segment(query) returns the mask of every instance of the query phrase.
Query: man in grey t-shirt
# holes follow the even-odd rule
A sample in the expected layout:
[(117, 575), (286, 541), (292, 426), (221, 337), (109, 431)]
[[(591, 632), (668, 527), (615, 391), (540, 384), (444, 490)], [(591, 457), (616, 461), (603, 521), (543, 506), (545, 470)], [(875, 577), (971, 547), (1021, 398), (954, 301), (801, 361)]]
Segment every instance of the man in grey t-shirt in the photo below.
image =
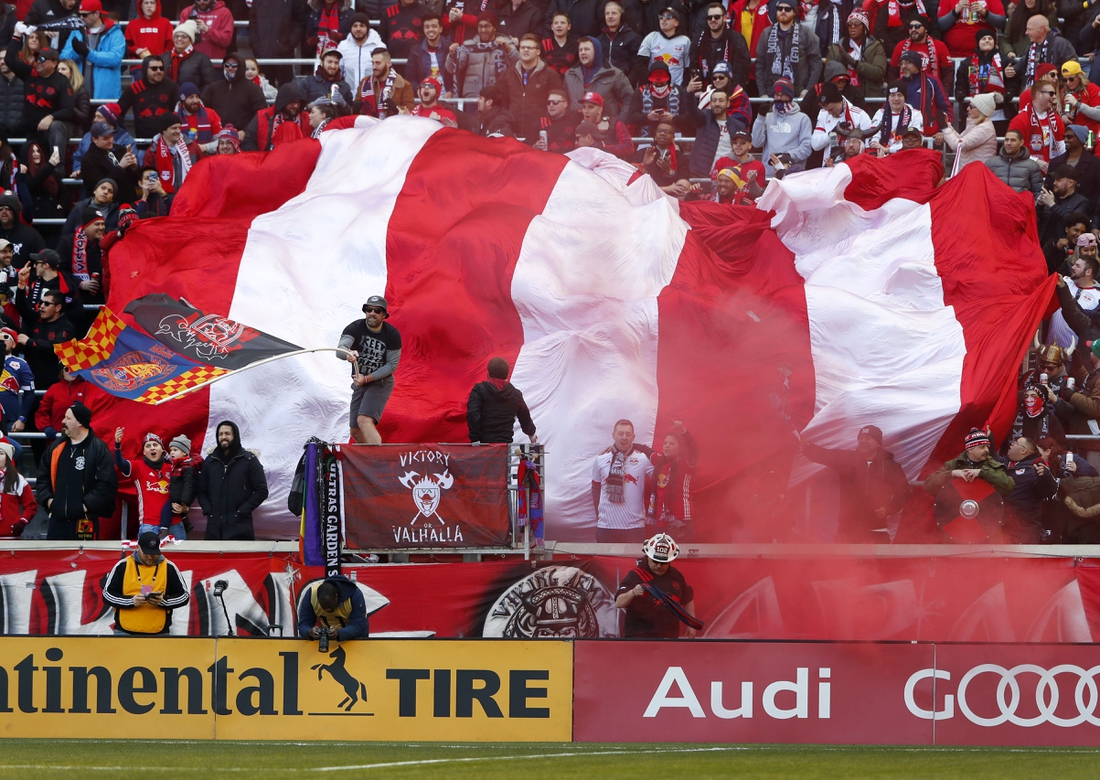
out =
[(352, 398), (349, 415), (349, 424), (352, 437), (359, 443), (379, 444), (383, 442), (376, 427), (394, 386), (394, 375), (399, 361), (402, 342), (397, 328), (383, 321), (389, 317), (387, 303), (382, 296), (371, 296), (363, 306), (364, 319), (353, 321), (342, 332), (338, 346), (347, 352), (338, 352), (337, 356), (353, 364)]

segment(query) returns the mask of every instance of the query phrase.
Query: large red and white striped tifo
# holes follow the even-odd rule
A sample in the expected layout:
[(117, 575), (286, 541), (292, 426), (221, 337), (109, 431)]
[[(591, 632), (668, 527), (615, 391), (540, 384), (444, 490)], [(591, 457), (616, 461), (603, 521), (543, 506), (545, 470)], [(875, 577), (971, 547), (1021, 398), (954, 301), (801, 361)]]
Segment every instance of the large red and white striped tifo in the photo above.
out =
[[(284, 146), (274, 152), (208, 159), (194, 168), (168, 219), (142, 221), (112, 252), (112, 310), (141, 294), (164, 292), (306, 347), (333, 345), (369, 295), (383, 293), (405, 343), (395, 389), (380, 427), (386, 442), (466, 441), (465, 400), (493, 355), (509, 359), (548, 451), (547, 538), (591, 539), (595, 521), (589, 490), (592, 458), (609, 444), (615, 420), (633, 419), (639, 441), (648, 443), (682, 419), (700, 442), (697, 519), (705, 540), (721, 541), (786, 486), (797, 451), (794, 428), (825, 445), (849, 445), (861, 424), (876, 423), (910, 474), (958, 449), (964, 429), (990, 421), (1007, 427), (1015, 400), (997, 403), (1013, 385), (1015, 365), (1051, 297), (1030, 207), (978, 165), (937, 189), (942, 169), (930, 153), (802, 174), (771, 186), (761, 210), (672, 201), (630, 167), (591, 149), (565, 156), (536, 152), (510, 139), (479, 139), (422, 118), (394, 117)], [(259, 451), (273, 489), (257, 531), (264, 536), (293, 536), (298, 525), (284, 509), (291, 473), (308, 436), (347, 440), (348, 365), (323, 352), (259, 367), (159, 408), (113, 400), (100, 423), (212, 441), (213, 427), (224, 418), (239, 422), (245, 446)]]

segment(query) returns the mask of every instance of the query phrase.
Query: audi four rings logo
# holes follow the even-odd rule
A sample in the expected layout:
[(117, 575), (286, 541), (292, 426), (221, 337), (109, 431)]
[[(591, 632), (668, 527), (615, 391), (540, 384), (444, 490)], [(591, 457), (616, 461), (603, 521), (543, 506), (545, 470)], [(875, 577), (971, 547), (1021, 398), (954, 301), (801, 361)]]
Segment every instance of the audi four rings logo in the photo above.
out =
[[(917, 705), (914, 697), (915, 685), (927, 679), (951, 681), (951, 673), (945, 670), (923, 669), (910, 676), (905, 685), (904, 698), (906, 706), (914, 716), (927, 720), (942, 720), (954, 718), (956, 703), (959, 711), (971, 722), (979, 726), (993, 727), (1008, 723), (1023, 727), (1033, 727), (1047, 723), (1066, 728), (1076, 727), (1086, 722), (1100, 727), (1100, 719), (1095, 715), (1100, 699), (1096, 676), (1100, 669), (1100, 665), (1087, 669), (1071, 664), (1060, 664), (1048, 670), (1033, 664), (1022, 664), (1009, 668), (994, 664), (981, 664), (969, 670), (959, 681), (955, 695), (944, 694), (942, 710), (926, 709)], [(999, 712), (990, 718), (976, 713), (967, 697), (970, 683), (983, 674), (998, 675), (997, 688), (993, 701), (974, 702), (982, 712)], [(1078, 712), (1073, 718), (1056, 715), (1061, 695), (1058, 683), (1058, 676), (1076, 675), (1073, 697)], [(1017, 713), (1024, 695), (1018, 675), (1024, 675), (1026, 681), (1031, 674), (1037, 676), (1034, 697), (1037, 714), (1026, 718)]]

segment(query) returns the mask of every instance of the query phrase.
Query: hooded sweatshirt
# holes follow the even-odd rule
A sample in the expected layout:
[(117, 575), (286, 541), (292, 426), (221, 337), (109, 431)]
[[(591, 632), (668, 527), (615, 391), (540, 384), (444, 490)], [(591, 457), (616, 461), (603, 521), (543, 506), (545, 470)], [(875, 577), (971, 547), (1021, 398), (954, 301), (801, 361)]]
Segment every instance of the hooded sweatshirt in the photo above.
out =
[[(291, 82), (282, 85), (279, 89), (274, 106), (259, 111), (247, 127), (241, 147), (243, 151), (269, 151), (277, 143), (310, 136), (312, 131), (308, 122), (308, 113), (305, 109), (305, 96), (302, 90), (296, 83)], [(280, 117), (287, 104), (297, 101), (302, 102), (303, 109), (295, 120), (288, 120)]]
[(119, 101), (120, 111), (120, 121), (128, 110), (133, 109), (135, 135), (139, 138), (151, 138), (160, 132), (158, 117), (174, 110), (179, 98), (177, 84), (165, 76), (159, 84), (153, 85), (148, 80), (148, 68), (154, 54), (142, 60), (142, 77), (132, 83), (128, 89), (124, 91)]
[(133, 56), (141, 56), (139, 52), (158, 53), (170, 50), (172, 46), (172, 26), (169, 20), (162, 15), (160, 0), (158, 0), (151, 18), (139, 17), (135, 19), (131, 19), (125, 30), (125, 37), (128, 53)]
[(811, 141), (813, 129), (811, 121), (800, 109), (797, 102), (790, 102), (784, 114), (774, 110), (757, 116), (752, 128), (752, 145), (763, 149), (762, 158), (768, 178), (774, 175), (774, 169), (770, 162), (770, 155), (788, 153), (791, 158), (791, 164), (787, 172), (804, 170), (805, 162), (812, 150)]
[(518, 415), (522, 431), (529, 437), (535, 434), (536, 429), (521, 392), (506, 380), (491, 378), (474, 386), (469, 397), (467, 409), (467, 419), (470, 440), (486, 443), (511, 443), (513, 439), (514, 422)]
[[(268, 486), (262, 466), (256, 455), (242, 448), (239, 430), (235, 423), (227, 420), (218, 423), (215, 431), (226, 425), (233, 430), (233, 440), (227, 452), (218, 447), (204, 460), (200, 475), (198, 497), (203, 513), (208, 517), (207, 539), (253, 539), (252, 514), (268, 496)], [(211, 534), (212, 529), (218, 529), (218, 533)]]

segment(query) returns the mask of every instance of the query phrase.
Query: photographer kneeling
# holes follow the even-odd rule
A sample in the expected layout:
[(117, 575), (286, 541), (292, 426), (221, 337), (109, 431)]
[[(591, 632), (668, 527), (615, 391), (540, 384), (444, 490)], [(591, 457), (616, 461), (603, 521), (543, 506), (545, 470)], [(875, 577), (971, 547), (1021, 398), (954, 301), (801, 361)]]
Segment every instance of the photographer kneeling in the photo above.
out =
[(354, 582), (341, 574), (324, 579), (312, 582), (303, 589), (298, 606), (298, 629), (300, 637), (309, 639), (330, 638), (340, 641), (369, 637), (369, 624), (364, 596)]

